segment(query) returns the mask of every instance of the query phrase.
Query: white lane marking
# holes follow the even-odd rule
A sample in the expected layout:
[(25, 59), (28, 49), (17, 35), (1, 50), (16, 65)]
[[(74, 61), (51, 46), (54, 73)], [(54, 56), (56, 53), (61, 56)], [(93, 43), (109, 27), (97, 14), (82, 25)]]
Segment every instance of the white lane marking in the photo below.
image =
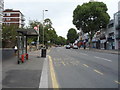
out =
[(80, 54), (88, 56), (88, 55), (84, 53), (80, 53)]
[(41, 76), (39, 86), (39, 88), (48, 88), (48, 58), (45, 58), (44, 62)]
[(95, 58), (102, 59), (106, 61), (112, 62), (113, 61), (105, 58), (103, 58), (99, 57), (95, 56), (94, 55)]

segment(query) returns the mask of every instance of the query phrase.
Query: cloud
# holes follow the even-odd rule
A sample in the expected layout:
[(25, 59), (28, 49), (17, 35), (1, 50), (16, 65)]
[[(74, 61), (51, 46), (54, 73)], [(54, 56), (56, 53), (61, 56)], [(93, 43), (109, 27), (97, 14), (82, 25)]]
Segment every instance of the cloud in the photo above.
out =
[(12, 2), (16, 3), (20, 3), (23, 2), (21, 3), (25, 2), (28, 3), (26, 2), (30, 3), (28, 2), (78, 2), (78, 0), (7, 0), (5, 2), (13, 3)]

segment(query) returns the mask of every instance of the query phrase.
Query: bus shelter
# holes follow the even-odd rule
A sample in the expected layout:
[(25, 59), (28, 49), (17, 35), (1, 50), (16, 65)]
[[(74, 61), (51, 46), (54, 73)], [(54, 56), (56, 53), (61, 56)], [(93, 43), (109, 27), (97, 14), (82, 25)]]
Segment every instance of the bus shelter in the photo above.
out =
[(38, 34), (36, 30), (32, 29), (17, 29), (18, 37), (17, 35), (17, 40), (18, 54), (18, 64), (22, 63), (20, 62), (24, 63), (25, 60), (28, 60), (28, 56), (27, 45), (27, 41), (28, 37), (33, 36), (38, 36)]

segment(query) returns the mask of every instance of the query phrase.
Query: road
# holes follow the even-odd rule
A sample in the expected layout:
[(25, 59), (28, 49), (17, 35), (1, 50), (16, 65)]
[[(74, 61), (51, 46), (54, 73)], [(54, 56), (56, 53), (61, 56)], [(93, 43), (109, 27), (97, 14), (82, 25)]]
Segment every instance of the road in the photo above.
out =
[[(38, 56), (40, 55), (40, 51), (37, 51), (29, 52), (29, 60), (22, 64), (18, 65), (17, 62), (17, 58), (15, 57), (10, 59), (4, 60), (3, 59), (2, 66), (2, 84), (3, 88), (27, 88), (30, 90), (34, 88), (34, 90), (38, 90), (38, 88), (117, 88), (120, 83), (118, 79), (118, 56), (117, 54), (113, 54), (103, 53), (93, 51), (78, 49), (66, 49), (63, 47), (54, 47), (49, 50), (48, 49), (47, 58), (39, 58)], [(107, 89), (110, 90), (112, 89)]]
[(77, 49), (66, 49), (63, 47), (59, 47), (55, 48), (52, 48), (49, 53), (49, 56), (52, 61), (54, 70), (56, 82), (54, 82), (55, 81), (53, 77), (53, 79), (53, 83), (58, 84), (59, 88), (118, 88), (118, 86), (120, 83), (119, 81), (118, 83), (118, 55), (114, 54), (108, 54), (103, 52), (103, 53), (92, 51)]

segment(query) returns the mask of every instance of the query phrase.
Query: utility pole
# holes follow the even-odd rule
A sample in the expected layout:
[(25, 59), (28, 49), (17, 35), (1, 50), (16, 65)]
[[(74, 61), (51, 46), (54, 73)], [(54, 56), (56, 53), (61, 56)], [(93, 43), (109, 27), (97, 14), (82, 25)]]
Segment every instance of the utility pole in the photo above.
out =
[(49, 10), (43, 10), (43, 47), (44, 45), (44, 12)]

